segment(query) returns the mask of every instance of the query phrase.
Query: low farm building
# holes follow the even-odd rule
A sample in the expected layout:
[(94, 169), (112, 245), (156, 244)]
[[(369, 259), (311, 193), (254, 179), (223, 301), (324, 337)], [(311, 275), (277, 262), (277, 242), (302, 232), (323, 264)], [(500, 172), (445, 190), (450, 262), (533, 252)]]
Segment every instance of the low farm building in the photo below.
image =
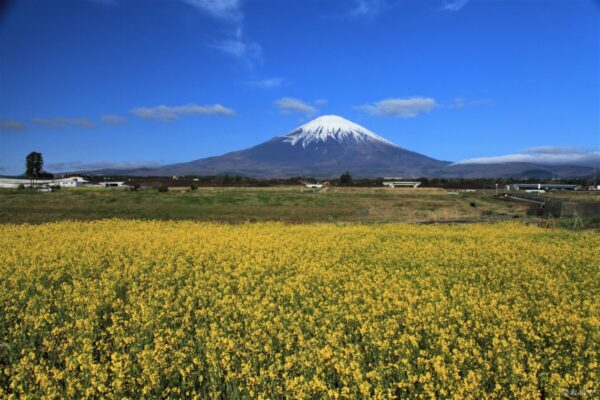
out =
[(37, 180), (13, 178), (0, 178), (0, 188), (18, 188), (22, 186), (25, 187), (73, 187), (79, 187), (87, 185), (89, 182), (83, 178), (75, 176), (77, 177), (71, 177), (55, 179), (43, 179)]

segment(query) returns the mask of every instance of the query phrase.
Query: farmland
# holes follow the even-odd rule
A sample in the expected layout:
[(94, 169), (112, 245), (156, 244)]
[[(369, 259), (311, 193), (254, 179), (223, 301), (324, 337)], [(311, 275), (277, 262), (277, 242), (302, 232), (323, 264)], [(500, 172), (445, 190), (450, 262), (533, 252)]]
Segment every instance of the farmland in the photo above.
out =
[(1, 224), (0, 234), (0, 397), (91, 398), (425, 398), (485, 399), (594, 398), (599, 393), (600, 321), (600, 236), (594, 233), (550, 230), (510, 223), (453, 226), (394, 224), (286, 224), (269, 222), (230, 224), (183, 221), (104, 220), (89, 222), (66, 221), (36, 225)]
[(36, 223), (66, 220), (91, 220), (111, 218), (126, 218), (172, 220), (190, 220), (235, 223), (250, 221), (276, 221), (296, 223), (313, 222), (425, 222), (484, 221), (525, 217), (528, 204), (504, 201), (493, 197), (493, 192), (462, 192), (458, 194), (450, 194), (442, 189), (427, 189), (343, 188), (337, 187), (318, 193), (302, 192), (303, 186), (263, 188), (200, 188), (194, 191), (161, 193), (155, 190), (130, 191), (82, 189), (63, 190), (53, 193), (42, 193), (26, 190), (0, 190), (0, 223)]

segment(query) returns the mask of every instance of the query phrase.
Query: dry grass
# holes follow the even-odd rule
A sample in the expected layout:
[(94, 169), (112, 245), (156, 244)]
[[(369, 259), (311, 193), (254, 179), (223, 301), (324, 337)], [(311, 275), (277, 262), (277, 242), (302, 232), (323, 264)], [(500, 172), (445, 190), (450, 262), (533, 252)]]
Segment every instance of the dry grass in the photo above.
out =
[(108, 218), (119, 218), (214, 221), (235, 223), (249, 221), (278, 221), (296, 223), (313, 222), (427, 222), (465, 220), (487, 220), (525, 215), (527, 205), (499, 200), (484, 192), (463, 192), (456, 195), (448, 194), (445, 190), (432, 188), (406, 189), (372, 188), (346, 188), (332, 187), (320, 192), (302, 192), (303, 186), (266, 188), (203, 188), (186, 192), (176, 191), (160, 193), (155, 190), (130, 191), (77, 189), (48, 193), (29, 191), (0, 191), (0, 222), (37, 223), (69, 219), (82, 220), (92, 220)]

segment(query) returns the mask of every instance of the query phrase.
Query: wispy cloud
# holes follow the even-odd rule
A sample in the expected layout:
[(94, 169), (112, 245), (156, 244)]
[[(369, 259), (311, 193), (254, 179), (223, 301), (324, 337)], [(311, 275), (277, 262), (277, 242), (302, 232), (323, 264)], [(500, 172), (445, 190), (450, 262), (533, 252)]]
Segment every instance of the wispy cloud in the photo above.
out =
[[(244, 14), (242, 8), (244, 0), (179, 0), (181, 3), (186, 4), (215, 19), (220, 21), (228, 27), (229, 34), (208, 44), (208, 46), (220, 51), (224, 54), (233, 58), (243, 66), (247, 68), (252, 68), (257, 64), (262, 63), (262, 47), (257, 43), (249, 39), (244, 33)], [(117, 0), (90, 0), (101, 4), (110, 5), (117, 4)]]
[(328, 100), (326, 99), (318, 99), (314, 101), (315, 105), (319, 106), (324, 105), (328, 103)]
[(451, 102), (438, 105), (441, 107), (445, 107), (453, 109), (461, 109), (467, 107), (483, 105), (489, 104), (492, 102), (488, 99), (474, 100), (465, 99), (467, 98), (457, 97), (452, 100)]
[(396, 5), (397, 1), (391, 0), (353, 0), (353, 8), (349, 11), (349, 16), (355, 18), (372, 18), (378, 15), (386, 9)]
[(241, 9), (242, 0), (184, 0), (182, 1), (216, 18), (239, 21), (244, 18)]
[(461, 9), (468, 4), (470, 0), (445, 0), (442, 6), (442, 10), (452, 12), (461, 10)]
[(63, 126), (71, 126), (87, 128), (93, 128), (95, 127), (95, 123), (88, 119), (82, 118), (72, 118), (60, 116), (57, 117), (53, 119)]
[(182, 116), (203, 115), (208, 116), (212, 115), (223, 116), (235, 116), (235, 111), (220, 104), (206, 105), (198, 105), (191, 103), (186, 105), (172, 106), (161, 105), (149, 108), (140, 107), (130, 110), (131, 113), (137, 117), (159, 121), (172, 121), (177, 119)]
[(50, 119), (46, 118), (41, 118), (37, 117), (32, 119), (32, 122), (41, 125), (54, 128), (76, 127), (85, 128), (93, 128), (96, 126), (94, 122), (88, 119), (82, 118), (72, 118), (61, 116)]
[(257, 64), (261, 64), (263, 60), (261, 45), (249, 39), (244, 32), (244, 14), (242, 8), (243, 0), (180, 0), (185, 3), (216, 19), (217, 19), (228, 25), (230, 33), (224, 37), (213, 41), (207, 45), (233, 58), (244, 67), (248, 68), (252, 68)]
[[(384, 12), (400, 4), (402, 0), (352, 0), (352, 7), (347, 14), (348, 17), (357, 19), (359, 18), (371, 20), (380, 15)], [(470, 0), (439, 0), (441, 4), (440, 10), (451, 12), (459, 11), (468, 4)]]
[(100, 118), (104, 123), (116, 125), (122, 124), (126, 122), (128, 118), (118, 115), (104, 115)]
[(285, 78), (275, 77), (274, 78), (270, 78), (258, 80), (248, 81), (247, 83), (249, 86), (261, 88), (266, 89), (278, 87), (282, 86), (285, 82)]
[(122, 161), (113, 162), (115, 161), (79, 162), (81, 161), (71, 161), (67, 162), (59, 162), (48, 164), (49, 169), (56, 171), (89, 171), (109, 169), (123, 170), (145, 168), (153, 168), (161, 165), (159, 163), (152, 161), (140, 161), (136, 162)]
[(315, 114), (318, 110), (314, 107), (301, 100), (296, 98), (285, 97), (276, 101), (275, 104), (281, 112), (286, 113), (300, 113), (308, 115)]
[(262, 64), (263, 61), (262, 50), (261, 46), (257, 43), (247, 40), (241, 33), (236, 35), (233, 37), (216, 41), (208, 46), (220, 51), (225, 54), (232, 57), (242, 65), (248, 68), (252, 68), (255, 64)]
[(379, 101), (372, 104), (368, 104), (355, 107), (374, 116), (386, 116), (406, 118), (414, 117), (422, 113), (429, 112), (436, 106), (436, 102), (434, 98), (415, 97), (411, 98), (391, 98)]
[(519, 162), (539, 164), (566, 165), (600, 166), (600, 150), (583, 149), (572, 147), (550, 146), (544, 146), (526, 149), (516, 153), (504, 155), (487, 157), (473, 158), (457, 162), (456, 164), (489, 164)]
[(53, 119), (34, 117), (31, 121), (36, 124), (47, 126), (48, 127), (59, 128), (62, 126), (58, 122)]
[(24, 131), (28, 128), (25, 125), (20, 122), (16, 120), (6, 119), (2, 119), (4, 120), (0, 120), (0, 130), (3, 131)]

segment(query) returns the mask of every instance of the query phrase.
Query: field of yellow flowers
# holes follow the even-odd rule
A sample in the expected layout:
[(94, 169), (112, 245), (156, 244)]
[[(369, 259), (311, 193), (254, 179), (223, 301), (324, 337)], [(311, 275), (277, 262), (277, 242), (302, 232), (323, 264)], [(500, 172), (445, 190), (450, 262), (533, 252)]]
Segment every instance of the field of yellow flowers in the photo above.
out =
[(0, 225), (0, 398), (227, 398), (420, 398), (493, 399), (598, 398), (600, 394), (600, 235), (590, 232), (553, 231), (513, 224), (456, 226), (291, 224), (268, 223), (234, 225), (182, 222), (105, 220), (91, 223), (65, 222), (37, 225)]

